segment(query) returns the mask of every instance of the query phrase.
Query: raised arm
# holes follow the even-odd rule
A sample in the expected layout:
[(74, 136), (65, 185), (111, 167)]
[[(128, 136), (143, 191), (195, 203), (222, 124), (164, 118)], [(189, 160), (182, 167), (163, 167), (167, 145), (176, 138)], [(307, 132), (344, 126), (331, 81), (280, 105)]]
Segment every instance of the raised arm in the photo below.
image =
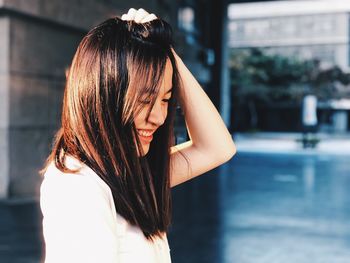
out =
[[(180, 89), (180, 93), (183, 101), (181, 107), (184, 112), (185, 121), (190, 138), (187, 142), (177, 145), (171, 148), (171, 187), (175, 186), (204, 173), (228, 161), (236, 153), (236, 148), (231, 135), (227, 129), (220, 115), (213, 104), (199, 84), (178, 55), (173, 51), (177, 64), (182, 84)], [(184, 160), (184, 155), (188, 161)]]

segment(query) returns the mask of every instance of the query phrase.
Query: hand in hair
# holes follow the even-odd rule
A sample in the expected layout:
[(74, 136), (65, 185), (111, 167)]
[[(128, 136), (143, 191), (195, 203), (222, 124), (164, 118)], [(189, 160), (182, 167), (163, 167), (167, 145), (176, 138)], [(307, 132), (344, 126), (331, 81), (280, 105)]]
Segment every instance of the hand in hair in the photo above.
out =
[(153, 13), (149, 14), (148, 12), (141, 8), (137, 10), (133, 8), (130, 8), (127, 14), (123, 14), (121, 17), (122, 20), (126, 20), (129, 21), (131, 20), (137, 23), (144, 23), (149, 22), (157, 18)]

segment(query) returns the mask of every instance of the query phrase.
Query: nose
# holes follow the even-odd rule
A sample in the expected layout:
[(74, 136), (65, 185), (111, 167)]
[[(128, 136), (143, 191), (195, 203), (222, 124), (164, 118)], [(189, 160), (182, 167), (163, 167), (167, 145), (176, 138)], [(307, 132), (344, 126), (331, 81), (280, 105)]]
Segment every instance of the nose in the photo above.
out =
[(149, 122), (157, 126), (161, 126), (164, 123), (167, 116), (167, 104), (164, 104), (161, 102), (156, 101), (151, 111), (149, 116), (148, 121)]

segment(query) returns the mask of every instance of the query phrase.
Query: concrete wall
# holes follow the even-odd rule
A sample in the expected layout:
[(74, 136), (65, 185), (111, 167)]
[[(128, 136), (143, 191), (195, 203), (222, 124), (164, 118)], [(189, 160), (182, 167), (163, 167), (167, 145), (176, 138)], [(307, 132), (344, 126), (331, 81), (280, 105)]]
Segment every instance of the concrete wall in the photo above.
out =
[(26, 197), (37, 196), (41, 179), (38, 174), (49, 151), (54, 129), (58, 128), (64, 84), (64, 70), (70, 63), (77, 45), (84, 33), (67, 28), (43, 23), (24, 17), (12, 17), (10, 21), (10, 66), (9, 77), (10, 93), (9, 98), (10, 102), (9, 125), (9, 158), (10, 168), (9, 173), (10, 177), (9, 196)]
[(140, 7), (147, 8), (150, 10), (158, 10), (155, 0), (146, 1), (142, 0), (119, 1), (107, 0), (39, 0), (2, 0), (4, 7), (26, 13), (34, 16), (48, 19), (68, 25), (89, 29), (93, 26), (104, 20), (110, 16), (120, 15), (131, 7), (140, 8)]

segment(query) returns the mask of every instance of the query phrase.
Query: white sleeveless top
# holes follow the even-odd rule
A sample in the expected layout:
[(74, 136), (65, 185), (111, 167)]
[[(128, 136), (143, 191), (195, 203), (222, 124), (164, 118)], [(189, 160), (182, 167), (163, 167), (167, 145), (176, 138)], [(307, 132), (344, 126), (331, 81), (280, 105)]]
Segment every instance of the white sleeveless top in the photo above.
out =
[(45, 263), (81, 263), (128, 263), (132, 262), (155, 263), (171, 263), (170, 251), (166, 234), (152, 242), (147, 240), (140, 229), (130, 224), (116, 212), (111, 191), (109, 187), (92, 169), (71, 157), (66, 158), (68, 168), (82, 168), (77, 174), (63, 173), (55, 167), (53, 163), (47, 168), (40, 190), (40, 203), (43, 216), (43, 231), (46, 250)]

